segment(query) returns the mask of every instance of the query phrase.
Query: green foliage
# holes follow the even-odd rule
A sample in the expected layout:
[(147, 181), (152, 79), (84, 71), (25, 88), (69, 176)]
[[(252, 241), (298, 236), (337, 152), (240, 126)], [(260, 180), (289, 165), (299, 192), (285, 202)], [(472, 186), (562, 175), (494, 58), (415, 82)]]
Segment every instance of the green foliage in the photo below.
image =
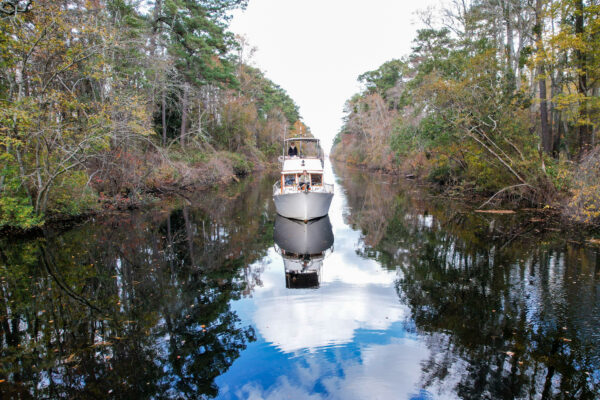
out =
[(64, 214), (74, 216), (87, 212), (95, 208), (97, 203), (97, 195), (87, 183), (88, 177), (84, 171), (76, 171), (71, 173), (63, 174), (56, 183), (48, 198), (48, 212), (51, 214)]
[(451, 180), (452, 176), (452, 171), (450, 167), (447, 163), (443, 163), (445, 164), (439, 165), (432, 169), (428, 175), (427, 180), (439, 184), (447, 184)]
[(167, 27), (169, 38), (168, 50), (175, 60), (175, 65), (187, 81), (199, 85), (210, 83), (218, 83), (232, 86), (238, 83), (233, 73), (233, 65), (226, 56), (228, 51), (234, 44), (233, 35), (226, 31), (227, 21), (227, 12), (235, 8), (246, 5), (246, 0), (221, 0), (217, 1), (203, 0), (165, 0), (158, 20)]
[(476, 190), (483, 192), (494, 192), (513, 183), (510, 176), (502, 167), (499, 163), (489, 158), (485, 150), (475, 146), (469, 146), (464, 157), (465, 161), (468, 166), (464, 174), (464, 178), (465, 182), (474, 186)]
[(192, 166), (206, 162), (208, 159), (207, 153), (203, 152), (198, 149), (183, 149), (179, 146), (175, 145), (169, 150), (168, 156), (172, 161), (176, 161), (183, 162)]
[(254, 166), (252, 162), (248, 161), (244, 156), (236, 153), (227, 153), (227, 157), (232, 161), (234, 173), (238, 176), (244, 176), (249, 174), (252, 170)]
[(419, 132), (419, 128), (411, 125), (401, 125), (396, 127), (395, 132), (392, 136), (390, 140), (390, 148), (397, 156), (402, 157), (407, 156), (409, 153), (417, 148), (418, 138)]
[(261, 150), (264, 155), (266, 159), (272, 160), (273, 159), (281, 153), (281, 144), (276, 143), (272, 143), (262, 147)]
[(36, 215), (34, 208), (31, 203), (28, 194), (18, 178), (18, 173), (14, 166), (7, 166), (2, 171), (3, 184), (2, 189), (2, 196), (0, 196), (0, 227), (11, 226), (23, 229), (26, 229), (41, 225), (43, 221), (43, 216)]
[(453, 126), (449, 121), (453, 121), (452, 112), (448, 110), (442, 110), (444, 111), (429, 114), (419, 122), (418, 131), (421, 140), (424, 142), (425, 148), (441, 147), (445, 147), (450, 145), (456, 141), (458, 137)]
[(333, 145), (334, 147), (340, 143), (341, 143), (341, 132), (338, 132), (334, 138)]
[(0, 227), (9, 226), (26, 229), (41, 225), (43, 216), (36, 215), (33, 207), (29, 204), (26, 196), (11, 196), (9, 193), (0, 197)]
[(264, 120), (276, 110), (280, 110), (284, 114), (286, 119), (290, 125), (300, 119), (299, 108), (285, 90), (264, 76), (263, 72), (256, 68), (248, 66), (243, 66), (240, 79), (242, 81), (241, 86), (241, 92), (254, 99), (259, 117)]
[(546, 172), (551, 181), (553, 186), (558, 190), (562, 192), (568, 192), (572, 188), (573, 184), (573, 173), (570, 167), (570, 163), (568, 163), (564, 160), (558, 160), (550, 158), (545, 158), (546, 168)]
[(397, 84), (398, 80), (402, 78), (404, 73), (408, 70), (406, 63), (400, 60), (394, 59), (383, 64), (377, 69), (373, 71), (369, 71), (359, 75), (358, 80), (359, 82), (363, 83), (368, 91), (381, 93), (385, 97), (388, 90), (392, 88)]

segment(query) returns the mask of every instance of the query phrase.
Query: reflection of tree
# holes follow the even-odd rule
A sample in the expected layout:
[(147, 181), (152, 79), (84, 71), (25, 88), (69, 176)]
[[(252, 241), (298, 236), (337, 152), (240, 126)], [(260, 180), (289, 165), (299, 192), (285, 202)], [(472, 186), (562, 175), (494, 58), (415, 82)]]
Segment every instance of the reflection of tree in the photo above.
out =
[[(403, 278), (398, 281), (398, 295), (410, 306), (416, 326), (443, 344), (431, 346), (432, 360), (422, 368), (427, 382), (443, 381), (450, 368), (460, 359), (464, 369), (456, 391), (461, 398), (502, 398), (525, 397), (542, 394), (578, 393), (580, 398), (594, 398), (598, 395), (596, 383), (592, 380), (588, 382), (588, 374), (598, 369), (598, 355), (594, 341), (573, 325), (578, 319), (592, 316), (578, 314), (580, 302), (574, 301), (561, 310), (549, 293), (548, 281), (553, 271), (543, 250), (531, 250), (527, 253), (515, 252), (513, 248), (494, 254), (494, 246), (471, 252), (460, 238), (440, 230), (432, 234), (421, 251), (411, 253), (410, 260), (402, 270)], [(527, 281), (528, 269), (542, 275), (536, 281)], [(564, 294), (577, 289), (564, 282), (564, 286), (558, 290)], [(533, 300), (531, 292), (541, 297)], [(438, 363), (438, 358), (446, 361)]]
[(364, 236), (365, 245), (372, 246), (378, 243), (381, 239), (383, 234), (387, 228), (389, 217), (394, 211), (394, 204), (396, 191), (392, 179), (384, 183), (385, 177), (377, 177), (372, 180), (373, 176), (367, 176), (363, 174), (355, 173), (343, 168), (336, 168), (335, 171), (343, 180), (343, 185), (346, 190), (347, 201), (351, 208), (351, 212), (345, 215), (346, 222), (351, 225), (358, 225)]
[(353, 186), (344, 184), (353, 215), (349, 218), (364, 232), (379, 239), (370, 243), (365, 240), (364, 256), (375, 258), (387, 268), (399, 270), (397, 289), (401, 301), (409, 306), (417, 329), (425, 338), (431, 352), (429, 359), (422, 364), (423, 388), (447, 388), (451, 381), (456, 396), (466, 399), (481, 398), (567, 398), (596, 399), (600, 394), (600, 339), (596, 332), (600, 322), (600, 305), (597, 294), (600, 259), (598, 252), (569, 242), (558, 234), (541, 234), (530, 220), (517, 217), (490, 218), (460, 212), (451, 204), (430, 202), (426, 206), (407, 189), (397, 186), (395, 192), (385, 185), (380, 189), (373, 183), (367, 186), (370, 191), (379, 191), (380, 195), (372, 194), (370, 198), (389, 197), (395, 200), (371, 205), (387, 218), (381, 233), (372, 233), (373, 221), (363, 213), (354, 214), (357, 198), (364, 199), (364, 185)]
[(62, 235), (48, 234), (45, 239), (0, 242), (0, 390), (3, 398), (150, 398), (193, 398), (217, 395), (214, 379), (225, 371), (254, 337), (253, 329), (241, 325), (236, 313), (229, 308), (230, 300), (240, 298), (248, 288), (260, 282), (259, 273), (248, 266), (264, 255), (272, 240), (272, 213), (269, 202), (270, 182), (265, 183), (245, 182), (224, 192), (203, 193), (203, 207), (187, 206), (168, 214), (157, 212), (125, 214), (106, 219), (99, 223), (89, 223)]

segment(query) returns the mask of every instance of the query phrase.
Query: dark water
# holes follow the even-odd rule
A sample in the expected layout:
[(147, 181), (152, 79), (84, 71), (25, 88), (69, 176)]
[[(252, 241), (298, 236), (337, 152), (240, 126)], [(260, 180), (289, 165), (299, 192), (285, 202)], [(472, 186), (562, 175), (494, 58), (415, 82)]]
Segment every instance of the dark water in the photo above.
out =
[(276, 218), (271, 198), (272, 177), (252, 178), (220, 191), (216, 190), (157, 208), (90, 221), (67, 232), (50, 232), (35, 240), (0, 239), (0, 399), (53, 398), (92, 399), (200, 398), (247, 399), (512, 399), (598, 399), (600, 395), (600, 248), (585, 241), (593, 233), (565, 232), (530, 213), (498, 216), (472, 213), (459, 203), (431, 196), (410, 183), (337, 168), (336, 194), (328, 218), (303, 227)]

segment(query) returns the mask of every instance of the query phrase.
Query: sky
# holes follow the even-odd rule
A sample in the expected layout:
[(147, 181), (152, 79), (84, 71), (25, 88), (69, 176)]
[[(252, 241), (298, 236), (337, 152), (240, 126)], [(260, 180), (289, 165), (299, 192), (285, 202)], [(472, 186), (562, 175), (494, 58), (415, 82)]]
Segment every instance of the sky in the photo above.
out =
[(440, 0), (422, 0), (416, 1), (390, 0), (250, 0), (247, 9), (235, 12), (229, 28), (233, 32), (246, 37), (251, 45), (258, 48), (251, 63), (263, 70), (267, 77), (286, 90), (299, 107), (303, 119), (314, 135), (322, 140), (323, 147), (327, 153), (342, 124), (344, 102), (361, 89), (356, 77), (364, 72), (376, 69), (386, 61), (408, 55), (417, 29), (421, 26), (415, 12), (438, 4)]

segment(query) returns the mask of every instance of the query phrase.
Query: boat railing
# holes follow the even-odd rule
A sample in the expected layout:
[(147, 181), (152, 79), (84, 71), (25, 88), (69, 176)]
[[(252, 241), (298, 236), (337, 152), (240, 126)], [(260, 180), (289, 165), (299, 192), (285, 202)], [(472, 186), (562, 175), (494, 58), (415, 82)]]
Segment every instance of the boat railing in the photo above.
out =
[[(315, 191), (330, 193), (334, 193), (334, 185), (332, 184), (325, 183), (321, 186), (314, 186), (313, 189)], [(273, 195), (281, 194), (282, 193), (281, 188), (281, 183), (282, 182), (278, 181), (273, 185)], [(295, 192), (297, 188), (295, 184), (293, 187)], [(290, 187), (286, 188), (286, 192), (288, 192), (289, 188)]]
[(290, 155), (281, 155), (279, 156), (278, 157), (278, 162), (282, 162), (286, 160), (297, 159), (317, 159), (323, 161), (324, 159), (322, 156), (306, 155), (288, 156)]

